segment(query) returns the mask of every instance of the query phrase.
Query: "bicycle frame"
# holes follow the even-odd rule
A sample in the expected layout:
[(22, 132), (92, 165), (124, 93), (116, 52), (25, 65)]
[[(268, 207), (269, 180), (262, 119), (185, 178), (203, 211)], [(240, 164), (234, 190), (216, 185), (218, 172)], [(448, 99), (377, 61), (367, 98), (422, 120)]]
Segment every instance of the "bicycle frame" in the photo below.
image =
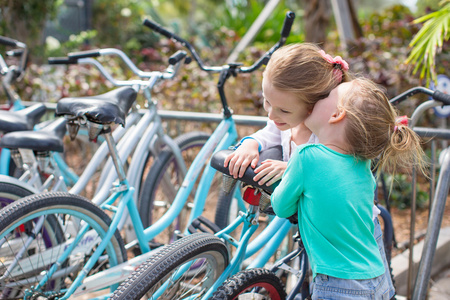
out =
[[(203, 167), (213, 152), (225, 149), (236, 143), (238, 137), (234, 121), (231, 117), (222, 121), (202, 148), (192, 163), (176, 196), (173, 203), (167, 212), (157, 221), (149, 227), (144, 229), (135, 202), (131, 200), (134, 192), (134, 188), (130, 188), (125, 192), (121, 192), (121, 203), (115, 211), (112, 224), (120, 224), (115, 222), (123, 217), (125, 209), (124, 201), (128, 212), (137, 237), (137, 241), (143, 254), (119, 265), (86, 278), (79, 287), (75, 296), (107, 287), (120, 282), (126, 279), (131, 274), (135, 267), (142, 263), (155, 252), (150, 250), (148, 243), (165, 229), (176, 219), (191, 193)], [(189, 217), (190, 221), (201, 215), (216, 170), (208, 164), (205, 169), (202, 175), (195, 195), (193, 208)], [(109, 199), (99, 205), (105, 209), (119, 197), (113, 194)], [(97, 248), (96, 252), (98, 257), (103, 250)]]
[[(259, 227), (257, 220), (259, 213), (256, 213), (259, 207), (250, 206), (246, 213), (238, 216), (235, 221), (219, 232), (214, 235), (222, 239), (236, 248), (236, 252), (231, 261), (222, 274), (214, 283), (211, 287), (200, 299), (209, 299), (217, 288), (229, 277), (241, 270), (242, 263), (247, 258), (251, 256), (258, 250), (263, 249), (261, 253), (258, 257), (248, 268), (252, 268), (263, 267), (274, 253), (293, 225), (287, 219), (283, 219), (276, 217), (274, 219), (252, 243), (250, 239)], [(180, 267), (180, 269), (172, 275), (172, 279), (176, 280), (185, 272), (189, 269), (191, 262)], [(236, 241), (230, 234), (236, 230), (241, 225), (243, 225), (240, 240)], [(156, 298), (160, 297), (164, 292), (168, 284), (172, 280), (168, 280), (167, 283), (162, 285), (154, 294)]]
[[(289, 34), (293, 19), (293, 13), (288, 13), (284, 24), (280, 41), (273, 47), (251, 67), (239, 67), (238, 63), (217, 67), (204, 67), (193, 49), (189, 49), (203, 70), (220, 74), (218, 86), (220, 98), (222, 102), (224, 118), (193, 161), (172, 204), (169, 209), (161, 218), (148, 228), (144, 229), (136, 204), (133, 200), (135, 189), (128, 181), (125, 175), (120, 161), (120, 157), (128, 157), (128, 153), (120, 148), (121, 140), (116, 148), (110, 132), (105, 134), (112, 160), (120, 181), (113, 190), (111, 195), (103, 202), (98, 195), (94, 200), (103, 210), (109, 210), (113, 212), (112, 221), (107, 231), (100, 230), (102, 240), (69, 288), (61, 299), (68, 299), (71, 295), (76, 296), (117, 284), (130, 275), (134, 268), (130, 267), (141, 263), (153, 253), (148, 244), (152, 239), (170, 225), (179, 214), (191, 193), (203, 167), (214, 151), (224, 150), (235, 144), (238, 137), (234, 121), (226, 100), (224, 89), (224, 84), (229, 77), (238, 73), (248, 73), (254, 71), (267, 61), (271, 54), (284, 43)], [(88, 277), (86, 276), (100, 257), (119, 226), (126, 212), (129, 213), (137, 238), (137, 243), (144, 254), (134, 258), (131, 262), (126, 262)], [(246, 245), (258, 226), (254, 213), (252, 212), (246, 217), (241, 217), (227, 228), (235, 229), (242, 222), (245, 229), (242, 235), (242, 241), (238, 247), (238, 253), (227, 272), (235, 272), (243, 262)], [(216, 171), (208, 163), (199, 181), (199, 186), (195, 194), (193, 209), (190, 213), (189, 222), (201, 215), (209, 189)], [(44, 275), (38, 287), (42, 285), (56, 274), (57, 270), (88, 231), (88, 227), (86, 225), (75, 238), (74, 242), (67, 247), (62, 255), (52, 265), (48, 273)], [(69, 55), (69, 63), (73, 63), (73, 58), (80, 61), (89, 60), (90, 56), (95, 57), (103, 54), (101, 50)], [(271, 233), (266, 234), (268, 239), (277, 238), (281, 241), (287, 233), (271, 225)], [(118, 86), (139, 84), (143, 81), (121, 82), (112, 80)], [(153, 78), (150, 71), (150, 81), (146, 87), (151, 86), (163, 77)], [(174, 146), (175, 154), (183, 162), (180, 151), (177, 152)], [(269, 245), (273, 253), (276, 249), (273, 242)], [(134, 135), (127, 135), (127, 140), (135, 140)], [(135, 170), (139, 168), (133, 163), (131, 168)], [(116, 175), (109, 175), (107, 181)], [(134, 130), (136, 134), (143, 131)], [(268, 244), (261, 241), (259, 245)], [(154, 129), (158, 136), (159, 131)], [(113, 205), (118, 200), (117, 206)], [(146, 149), (137, 147), (143, 151)], [(223, 230), (221, 234), (227, 234)], [(112, 78), (107, 78), (110, 82)]]

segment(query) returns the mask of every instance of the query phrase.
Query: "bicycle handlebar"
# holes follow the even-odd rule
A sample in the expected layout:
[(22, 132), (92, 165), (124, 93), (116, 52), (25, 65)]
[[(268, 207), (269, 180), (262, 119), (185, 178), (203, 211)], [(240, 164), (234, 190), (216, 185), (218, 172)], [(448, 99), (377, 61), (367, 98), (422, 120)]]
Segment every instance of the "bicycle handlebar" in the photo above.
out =
[(286, 13), (285, 22), (284, 20), (283, 26), (281, 32), (281, 37), (285, 39), (290, 35), (290, 33), (295, 16), (295, 13), (291, 11), (290, 11)]
[(433, 94), (432, 97), (434, 99), (438, 101), (442, 102), (446, 105), (450, 105), (450, 95), (436, 90)]
[[(49, 57), (47, 62), (51, 65), (62, 64), (76, 64), (78, 63), (78, 59), (96, 57), (101, 56), (100, 51), (98, 50), (92, 50), (94, 51), (89, 51), (77, 52), (69, 53), (68, 57)], [(174, 65), (181, 61), (187, 55), (185, 51), (179, 50), (169, 58), (169, 63), (170, 65)], [(190, 63), (188, 62), (184, 61), (186, 62), (184, 63)]]
[(430, 89), (423, 87), (418, 86), (420, 87), (415, 87), (410, 89), (395, 97), (390, 100), (391, 104), (395, 105), (399, 103), (416, 94), (417, 94), (421, 93), (432, 97), (434, 100), (442, 102), (445, 105), (450, 105), (450, 95), (444, 93), (439, 91), (434, 91)]
[[(187, 60), (186, 55), (187, 55), (186, 51), (180, 50), (178, 51), (169, 58), (169, 66), (165, 72), (144, 72), (138, 69), (125, 53), (120, 50), (112, 48), (105, 49), (101, 49), (70, 53), (68, 57), (48, 57), (48, 63), (54, 65), (59, 64), (63, 64), (67, 65), (72, 64), (89, 64), (95, 66), (106, 79), (116, 86), (129, 86), (152, 87), (161, 79), (172, 79), (176, 74), (181, 62), (183, 59)], [(142, 78), (150, 79), (148, 80), (115, 80), (112, 76), (103, 66), (100, 62), (92, 57), (96, 57), (104, 55), (111, 55), (109, 54), (118, 55), (126, 63), (135, 74)]]
[(170, 65), (174, 65), (180, 62), (181, 62), (181, 60), (185, 59), (185, 64), (189, 64), (191, 62), (190, 57), (187, 57), (187, 53), (186, 52), (182, 50), (178, 50), (177, 52), (170, 57), (168, 61)]
[(48, 62), (50, 65), (67, 64), (77, 64), (78, 62), (78, 60), (77, 59), (73, 59), (68, 57), (50, 57), (48, 58)]
[(22, 56), (25, 50), (23, 49), (13, 49), (15, 50), (10, 50), (6, 52), (6, 55), (12, 57), (18, 57)]
[(26, 44), (11, 38), (0, 36), (0, 44), (7, 46), (16, 47), (21, 48), (7, 51), (6, 54), (10, 56), (19, 57), (21, 61), (15, 66), (8, 66), (2, 55), (0, 55), (0, 73), (3, 77), (9, 73), (12, 76), (6, 76), (7, 78), (3, 80), (5, 85), (9, 85), (13, 81), (19, 81), (24, 76), (24, 72), (27, 66), (28, 52)]
[(22, 48), (26, 48), (26, 44), (23, 43), (14, 39), (2, 36), (0, 36), (0, 44), (2, 44), (6, 46), (17, 47)]
[[(225, 66), (207, 66), (205, 65), (195, 49), (189, 42), (163, 27), (157, 23), (146, 18), (143, 23), (146, 26), (162, 35), (179, 43), (188, 49), (194, 59), (202, 70), (210, 72), (221, 72)], [(267, 62), (273, 52), (283, 45), (290, 33), (295, 16), (295, 12), (287, 12), (281, 32), (280, 40), (257, 61), (253, 65), (249, 67), (241, 67), (236, 64), (228, 64), (233, 66), (238, 72), (245, 73), (253, 72)]]
[[(88, 51), (73, 52), (68, 54), (68, 58), (76, 60), (79, 59), (90, 58), (102, 56), (113, 55), (119, 56), (125, 64), (129, 67), (132, 72), (141, 78), (150, 78), (155, 76), (155, 72), (145, 72), (140, 70), (123, 51), (113, 48), (103, 48), (105, 49), (87, 50)], [(170, 65), (174, 65), (180, 62), (181, 60), (170, 58), (169, 63)], [(189, 60), (185, 60), (185, 63), (189, 63)], [(168, 72), (172, 72), (170, 69)]]
[(83, 58), (96, 57), (101, 56), (100, 49), (95, 49), (97, 50), (91, 50), (75, 52), (72, 52), (68, 54), (68, 58), (77, 59)]

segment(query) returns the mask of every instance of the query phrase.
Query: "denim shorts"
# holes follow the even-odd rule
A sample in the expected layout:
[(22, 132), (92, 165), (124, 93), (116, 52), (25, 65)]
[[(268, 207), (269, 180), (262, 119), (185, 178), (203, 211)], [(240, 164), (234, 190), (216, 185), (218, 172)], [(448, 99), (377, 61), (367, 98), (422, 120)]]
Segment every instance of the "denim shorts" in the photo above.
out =
[(374, 223), (375, 227), (374, 228), (374, 236), (376, 239), (377, 244), (384, 264), (385, 270), (384, 276), (386, 277), (389, 287), (389, 291), (390, 298), (394, 297), (395, 295), (395, 288), (393, 284), (391, 276), (390, 267), (388, 264), (385, 251), (383, 237), (381, 227), (378, 218), (375, 218)]
[(395, 290), (391, 279), (389, 267), (387, 263), (384, 247), (381, 228), (377, 217), (374, 221), (375, 225), (374, 233), (385, 268), (386, 272), (382, 275), (372, 279), (362, 280), (356, 280), (342, 279), (322, 274), (317, 274), (312, 285), (312, 300), (320, 299), (329, 300), (351, 300), (359, 299), (388, 300), (392, 298), (395, 294)]

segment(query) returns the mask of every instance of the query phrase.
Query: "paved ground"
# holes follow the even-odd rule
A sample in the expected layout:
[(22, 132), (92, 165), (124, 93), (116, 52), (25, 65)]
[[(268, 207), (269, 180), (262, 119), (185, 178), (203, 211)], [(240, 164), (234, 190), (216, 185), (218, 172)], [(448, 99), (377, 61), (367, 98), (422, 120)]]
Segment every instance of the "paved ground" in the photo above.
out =
[[(431, 272), (432, 279), (430, 282), (431, 287), (428, 300), (450, 300), (450, 227), (446, 227), (441, 229)], [(409, 263), (409, 250), (403, 252), (394, 257), (391, 263), (395, 280), (396, 290), (398, 295), (397, 299), (402, 300), (406, 298), (407, 291), (408, 261)], [(420, 261), (423, 245), (423, 241), (414, 246), (413, 257), (416, 272)]]
[(445, 300), (450, 299), (450, 267), (448, 267), (445, 271), (440, 274), (439, 275), (433, 282), (432, 280), (432, 286), (429, 293), (429, 297), (428, 300)]

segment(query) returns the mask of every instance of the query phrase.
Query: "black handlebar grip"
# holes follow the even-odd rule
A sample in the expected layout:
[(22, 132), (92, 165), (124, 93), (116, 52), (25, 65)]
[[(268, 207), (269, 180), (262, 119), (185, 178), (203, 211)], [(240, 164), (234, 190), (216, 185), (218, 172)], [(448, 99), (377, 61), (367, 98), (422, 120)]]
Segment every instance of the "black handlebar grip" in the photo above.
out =
[(433, 99), (444, 103), (446, 105), (450, 105), (450, 95), (439, 91), (435, 91), (432, 96)]
[(76, 59), (84, 58), (97, 57), (101, 55), (99, 50), (98, 49), (96, 50), (91, 50), (76, 52), (69, 53), (68, 56), (69, 58)]
[(169, 58), (169, 63), (170, 65), (174, 65), (179, 62), (186, 57), (187, 53), (185, 52), (187, 51), (179, 50)]
[(145, 19), (143, 24), (153, 30), (161, 34), (170, 39), (173, 38), (177, 39), (177, 36), (172, 33), (164, 28), (160, 25), (159, 24), (148, 19)]
[(281, 35), (282, 38), (286, 38), (289, 36), (292, 26), (293, 22), (295, 18), (295, 13), (291, 11), (290, 11), (286, 13), (286, 15), (285, 20), (282, 28)]
[(13, 39), (2, 36), (0, 36), (0, 44), (2, 44), (8, 46), (17, 47), (19, 43), (18, 41)]
[(48, 62), (50, 65), (63, 64), (75, 64), (77, 63), (77, 59), (66, 57), (50, 57), (48, 58)]
[(19, 57), (23, 55), (24, 51), (24, 49), (13, 49), (15, 50), (10, 50), (6, 52), (6, 55), (13, 57)]

